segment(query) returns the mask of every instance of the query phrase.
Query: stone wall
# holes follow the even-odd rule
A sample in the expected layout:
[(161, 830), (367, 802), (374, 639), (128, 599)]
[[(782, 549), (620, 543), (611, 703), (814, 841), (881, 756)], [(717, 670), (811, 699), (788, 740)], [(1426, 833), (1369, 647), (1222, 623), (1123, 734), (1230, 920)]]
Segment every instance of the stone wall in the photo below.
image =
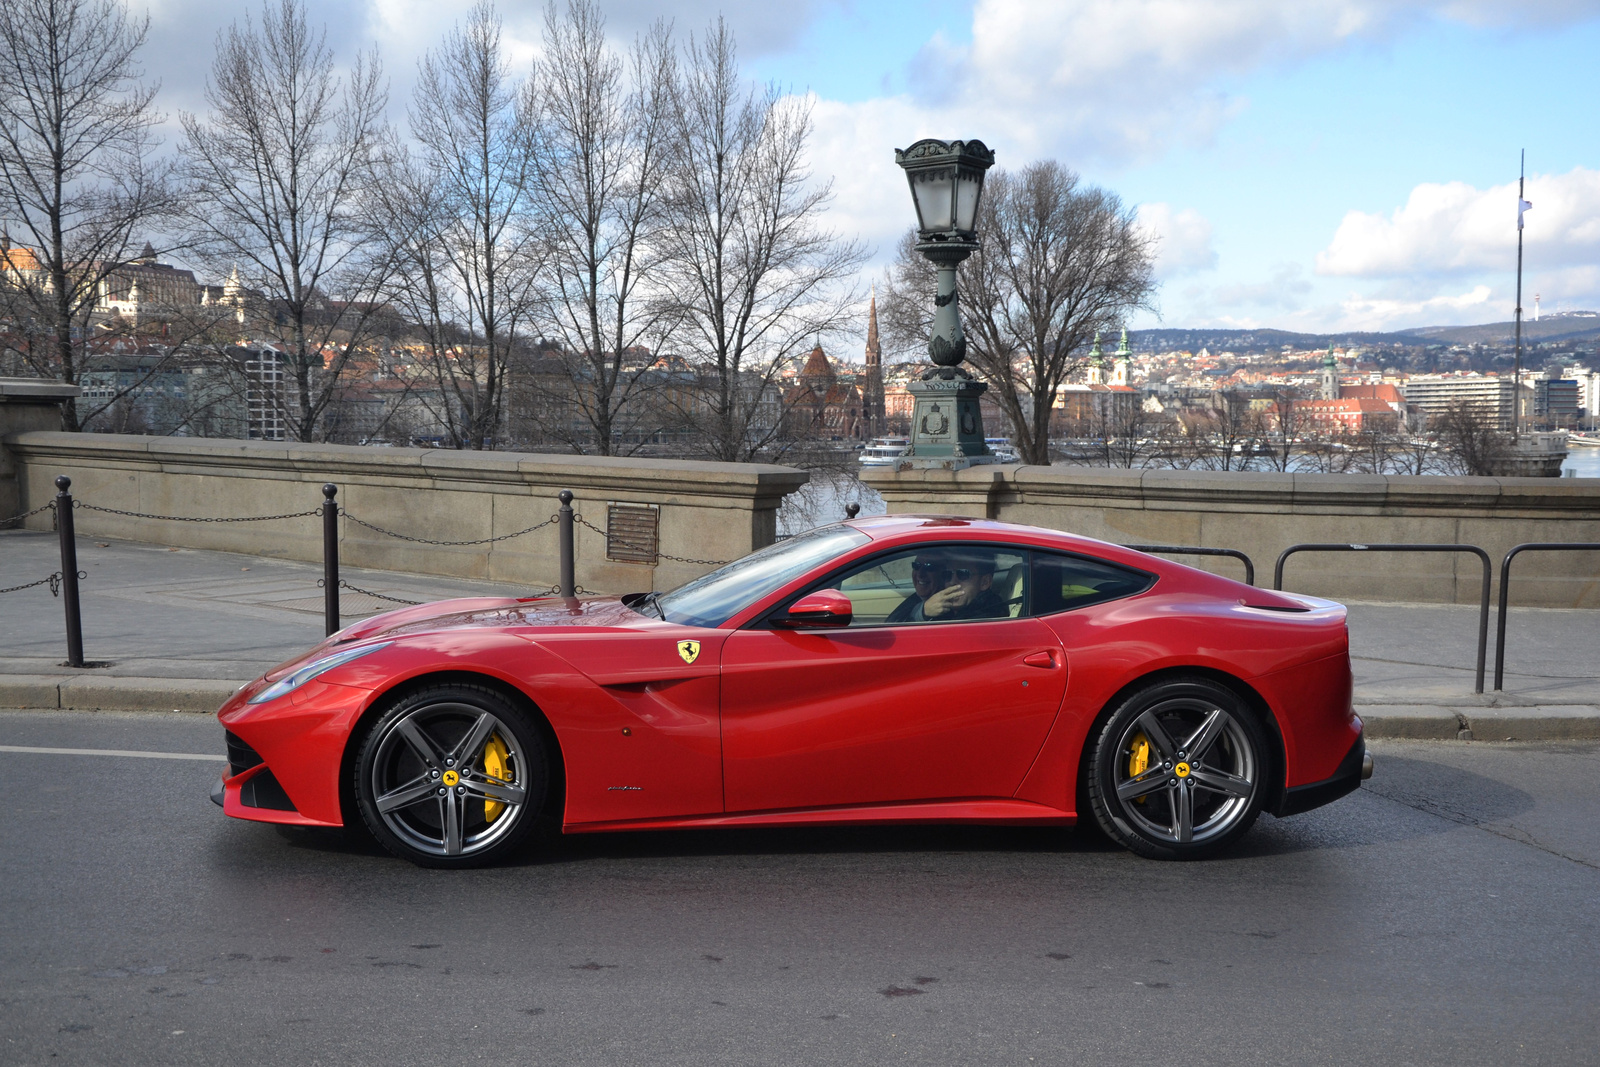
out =
[[(961, 471), (868, 471), (862, 479), (882, 495), (891, 513), (931, 512), (986, 517), (1059, 529), (1115, 542), (1235, 548), (1253, 557), (1259, 585), (1270, 585), (1278, 553), (1295, 543), (1466, 543), (1481, 546), (1492, 557), (1496, 596), (1500, 562), (1510, 546), (1531, 541), (1600, 541), (1600, 479), (1403, 477), (982, 465)], [(1372, 553), (1296, 554), (1286, 563), (1284, 587), (1340, 600), (1478, 602), (1482, 567), (1474, 556)], [(1551, 607), (1600, 607), (1600, 553), (1521, 554), (1513, 566), (1513, 604)], [(1242, 578), (1242, 565), (1226, 558), (1172, 557), (1220, 573)]]
[(2, 443), (6, 435), (31, 431), (59, 430), (62, 424), (61, 401), (77, 397), (80, 391), (78, 386), (48, 380), (13, 378), (0, 378), (0, 521), (18, 514), (23, 510), (16, 462)]
[[(773, 542), (781, 499), (807, 481), (806, 472), (768, 465), (50, 432), (22, 432), (0, 440), (17, 471), (20, 510), (40, 505), (55, 496), (54, 478), (66, 474), (79, 504), (143, 513), (213, 518), (305, 512), (321, 506), (323, 483), (335, 483), (348, 516), (341, 518), (341, 559), (346, 565), (502, 581), (537, 587), (553, 586), (560, 576), (556, 525), (490, 545), (432, 546), (385, 536), (351, 521), (351, 516), (402, 534), (434, 541), (468, 541), (514, 533), (553, 516), (562, 488), (575, 492), (574, 509), (604, 532), (609, 502), (659, 505), (660, 551), (665, 555), (726, 562)], [(75, 514), (79, 534), (312, 561), (322, 559), (322, 528), (319, 516), (243, 523), (193, 523), (121, 516), (80, 507)], [(575, 530), (576, 582), (586, 590), (608, 592), (671, 588), (711, 569), (707, 564), (661, 560), (655, 565), (608, 560), (605, 535), (580, 525)], [(49, 514), (29, 520), (29, 529), (50, 529)]]

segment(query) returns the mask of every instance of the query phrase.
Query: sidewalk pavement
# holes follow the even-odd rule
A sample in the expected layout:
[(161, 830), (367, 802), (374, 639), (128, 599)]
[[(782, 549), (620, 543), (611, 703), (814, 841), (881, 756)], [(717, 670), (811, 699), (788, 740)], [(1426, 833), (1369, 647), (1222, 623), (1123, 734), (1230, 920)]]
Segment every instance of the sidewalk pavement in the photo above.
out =
[[(235, 688), (320, 641), (323, 634), (321, 568), (316, 564), (130, 542), (78, 539), (85, 658), (98, 666), (76, 670), (60, 666), (65, 656), (62, 604), (45, 586), (0, 595), (0, 707), (214, 711)], [(1506, 691), (1479, 695), (1472, 693), (1478, 609), (1460, 605), (1351, 603), (1350, 622), (1357, 708), (1373, 737), (1505, 739), (1600, 738), (1600, 610), (1512, 609), (1508, 626)], [(527, 595), (527, 590), (501, 584), (344, 567), (343, 580), (370, 592), (417, 602), (467, 595)], [(55, 534), (0, 530), (0, 589), (43, 578), (59, 568)], [(391, 602), (347, 590), (340, 595), (344, 623), (394, 607)], [(1493, 617), (1485, 686), (1493, 686)]]

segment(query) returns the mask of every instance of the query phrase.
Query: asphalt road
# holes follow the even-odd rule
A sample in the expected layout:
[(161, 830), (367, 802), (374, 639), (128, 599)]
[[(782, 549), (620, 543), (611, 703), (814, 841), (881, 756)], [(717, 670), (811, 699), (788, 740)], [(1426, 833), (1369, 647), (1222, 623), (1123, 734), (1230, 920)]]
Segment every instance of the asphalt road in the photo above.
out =
[(1376, 743), (1377, 776), (1337, 805), (1282, 821), (1265, 818), (1228, 858), (1189, 866), (1142, 861), (1073, 831), (957, 828), (714, 832), (569, 838), (522, 865), (472, 872), (423, 871), (334, 833), (290, 832), (226, 819), (205, 797), (220, 765), (221, 729), (202, 716), (0, 712), (0, 745), (218, 753), (214, 762), (0, 751), (0, 785), (11, 807), (0, 825), (0, 1062), (7, 1064), (880, 1064), (1571, 1064), (1600, 1062), (1600, 818), (1600, 747), (1590, 744)]

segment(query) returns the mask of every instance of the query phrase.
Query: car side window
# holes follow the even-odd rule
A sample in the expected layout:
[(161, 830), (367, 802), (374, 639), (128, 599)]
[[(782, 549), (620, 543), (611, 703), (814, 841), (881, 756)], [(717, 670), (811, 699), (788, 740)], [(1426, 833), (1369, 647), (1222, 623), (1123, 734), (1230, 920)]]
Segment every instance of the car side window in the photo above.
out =
[(1006, 546), (938, 543), (879, 557), (818, 586), (836, 588), (851, 600), (853, 612), (852, 627), (950, 622), (1013, 618), (1026, 614), (1028, 570), (1026, 553)]
[(1155, 579), (1153, 575), (1097, 560), (1063, 553), (1033, 551), (1032, 556), (1032, 594), (1031, 613), (1036, 616), (1049, 614), (1133, 595), (1148, 589)]

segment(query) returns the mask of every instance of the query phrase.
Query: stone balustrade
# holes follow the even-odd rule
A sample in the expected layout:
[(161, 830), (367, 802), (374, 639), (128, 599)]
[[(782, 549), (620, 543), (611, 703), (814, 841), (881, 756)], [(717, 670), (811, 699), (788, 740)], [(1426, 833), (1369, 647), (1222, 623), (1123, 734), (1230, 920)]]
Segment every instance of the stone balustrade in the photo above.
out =
[[(341, 558), (347, 565), (499, 581), (549, 588), (559, 580), (556, 524), (488, 545), (439, 545), (392, 538), (350, 520), (352, 516), (412, 538), (450, 542), (500, 537), (533, 526), (556, 514), (560, 489), (575, 492), (574, 509), (588, 522), (575, 530), (576, 581), (584, 590), (608, 592), (671, 588), (713, 568), (707, 563), (670, 560), (730, 561), (773, 542), (781, 499), (808, 481), (806, 472), (773, 465), (31, 431), (0, 437), (0, 461), (11, 465), (15, 513), (53, 499), (57, 475), (68, 475), (78, 502), (128, 512), (214, 518), (305, 512), (320, 507), (324, 482), (339, 486), (338, 501), (349, 514), (341, 520)], [(82, 508), (75, 514), (78, 534), (312, 561), (322, 556), (322, 521), (312, 516), (244, 523), (178, 522), (113, 514)], [(654, 508), (660, 557), (653, 564), (631, 561), (607, 535), (610, 504)], [(29, 529), (50, 529), (49, 514), (28, 520)], [(630, 529), (637, 535), (641, 512), (632, 511)]]
[[(891, 513), (928, 512), (983, 517), (1060, 529), (1113, 542), (1235, 548), (1249, 554), (1256, 562), (1259, 584), (1271, 585), (1274, 560), (1288, 545), (1311, 542), (1475, 544), (1487, 550), (1497, 570), (1506, 550), (1519, 543), (1538, 541), (1600, 541), (1600, 479), (1334, 475), (991, 465), (960, 470), (865, 471), (862, 480), (882, 495)], [(1478, 602), (1482, 565), (1471, 555), (1354, 553), (1294, 555), (1286, 564), (1285, 587), (1338, 600)], [(1600, 607), (1600, 553), (1545, 553), (1519, 556), (1513, 569), (1512, 604), (1551, 607)], [(1190, 565), (1241, 578), (1241, 565), (1224, 558), (1172, 557)]]

